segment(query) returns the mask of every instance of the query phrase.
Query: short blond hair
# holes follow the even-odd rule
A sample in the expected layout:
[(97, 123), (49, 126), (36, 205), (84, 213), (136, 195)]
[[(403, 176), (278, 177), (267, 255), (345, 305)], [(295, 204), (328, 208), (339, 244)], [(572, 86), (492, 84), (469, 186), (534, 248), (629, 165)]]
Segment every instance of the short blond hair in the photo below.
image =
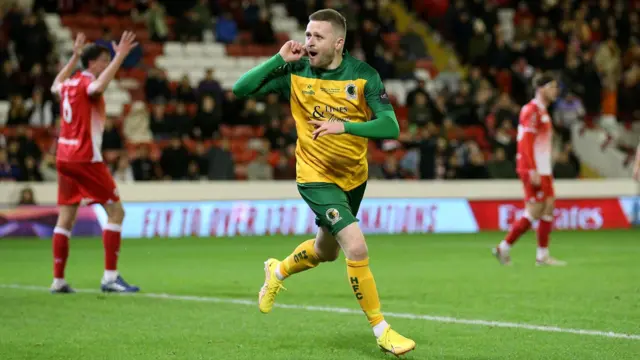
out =
[(331, 23), (335, 30), (337, 30), (342, 37), (346, 38), (347, 23), (345, 17), (337, 11), (332, 9), (323, 9), (315, 12), (310, 15), (309, 18), (310, 21), (325, 21)]

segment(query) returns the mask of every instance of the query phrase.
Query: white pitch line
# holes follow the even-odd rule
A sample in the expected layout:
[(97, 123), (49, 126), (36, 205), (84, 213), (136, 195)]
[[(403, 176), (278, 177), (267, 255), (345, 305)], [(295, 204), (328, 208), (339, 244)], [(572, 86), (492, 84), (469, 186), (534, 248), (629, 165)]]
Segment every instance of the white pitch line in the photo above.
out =
[[(463, 319), (450, 317), (404, 313), (400, 313), (384, 312), (385, 317), (391, 317), (434, 322), (459, 324), (481, 326), (507, 328), (521, 329), (544, 332), (566, 333), (571, 334), (633, 340), (640, 340), (640, 334), (629, 334), (606, 331), (568, 328), (520, 323), (471, 319)], [(253, 306), (257, 305), (256, 301), (243, 299), (221, 298), (201, 296), (179, 295), (156, 293), (139, 293), (135, 294), (115, 294), (113, 295), (140, 297), (170, 300), (176, 300)], [(286, 309), (303, 310), (307, 311), (333, 313), (362, 315), (362, 311), (348, 308), (343, 308), (323, 306), (313, 306), (286, 304), (276, 304), (275, 307)], [(0, 284), (0, 288), (5, 288), (35, 291), (49, 291), (48, 287), (14, 284)], [(86, 293), (97, 294), (102, 293), (96, 289), (74, 289), (80, 293)]]

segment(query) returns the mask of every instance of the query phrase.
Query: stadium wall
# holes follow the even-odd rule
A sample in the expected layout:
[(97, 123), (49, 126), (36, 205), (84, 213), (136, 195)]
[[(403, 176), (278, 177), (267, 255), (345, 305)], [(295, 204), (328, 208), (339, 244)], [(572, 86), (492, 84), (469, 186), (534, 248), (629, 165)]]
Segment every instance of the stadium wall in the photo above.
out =
[[(282, 234), (306, 234), (315, 232), (315, 216), (300, 199), (294, 182), (167, 182), (119, 184), (119, 193), (125, 201), (126, 216), (123, 233), (124, 238), (205, 236), (228, 236)], [(468, 233), (493, 230), (506, 230), (511, 223), (521, 215), (523, 209), (521, 184), (516, 181), (493, 180), (489, 181), (459, 181), (437, 182), (402, 181), (372, 181), (368, 184), (367, 195), (358, 214), (364, 233)], [(640, 222), (640, 190), (637, 183), (624, 179), (600, 180), (560, 180), (556, 182), (557, 205), (554, 228), (561, 230), (625, 229)], [(0, 184), (1, 204), (4, 208), (0, 213), (0, 237), (33, 236), (48, 238), (52, 232), (56, 216), (56, 184), (30, 184), (40, 205), (11, 207), (24, 184), (14, 183)], [(74, 235), (98, 235), (106, 221), (106, 215), (100, 206), (86, 206), (81, 209)]]

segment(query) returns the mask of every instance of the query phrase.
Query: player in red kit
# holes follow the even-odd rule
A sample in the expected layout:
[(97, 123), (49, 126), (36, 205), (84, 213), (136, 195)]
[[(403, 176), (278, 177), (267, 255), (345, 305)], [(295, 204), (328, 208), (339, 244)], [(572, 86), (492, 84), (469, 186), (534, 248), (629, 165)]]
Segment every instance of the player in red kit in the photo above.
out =
[[(124, 210), (119, 198), (116, 185), (101, 155), (101, 147), (104, 122), (106, 118), (105, 103), (102, 95), (131, 49), (136, 46), (134, 33), (124, 32), (119, 43), (112, 45), (116, 55), (111, 60), (110, 49), (92, 44), (84, 47), (85, 35), (79, 34), (75, 40), (73, 56), (56, 77), (50, 90), (60, 99), (62, 119), (57, 147), (56, 160), (58, 176), (58, 198), (59, 214), (53, 236), (54, 280), (51, 289), (51, 293), (73, 293), (72, 289), (63, 277), (69, 252), (69, 239), (80, 203), (101, 204), (107, 213), (108, 219), (103, 231), (103, 242), (105, 254), (105, 269), (101, 284), (102, 292), (139, 292), (139, 287), (128, 285), (116, 270), (121, 241), (121, 229), (124, 217)], [(84, 70), (70, 77), (80, 60)]]
[(538, 246), (536, 256), (536, 264), (559, 266), (566, 265), (565, 261), (560, 261), (550, 257), (548, 248), (550, 233), (552, 229), (555, 194), (553, 185), (552, 164), (552, 124), (547, 107), (556, 100), (559, 92), (557, 81), (550, 75), (542, 75), (534, 81), (536, 92), (535, 98), (523, 107), (520, 113), (517, 137), (517, 173), (523, 184), (525, 196), (525, 211), (523, 216), (513, 223), (506, 237), (493, 251), (500, 263), (506, 265), (510, 265), (510, 249), (521, 236), (530, 229), (535, 221), (539, 221), (537, 231)]

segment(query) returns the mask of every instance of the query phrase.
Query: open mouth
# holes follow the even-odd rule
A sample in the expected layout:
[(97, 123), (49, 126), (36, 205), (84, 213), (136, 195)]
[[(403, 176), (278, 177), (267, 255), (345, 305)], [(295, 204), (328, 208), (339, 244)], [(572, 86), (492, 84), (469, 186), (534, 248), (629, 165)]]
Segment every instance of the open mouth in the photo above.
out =
[(318, 53), (317, 51), (308, 51), (308, 54), (310, 58), (314, 58)]

